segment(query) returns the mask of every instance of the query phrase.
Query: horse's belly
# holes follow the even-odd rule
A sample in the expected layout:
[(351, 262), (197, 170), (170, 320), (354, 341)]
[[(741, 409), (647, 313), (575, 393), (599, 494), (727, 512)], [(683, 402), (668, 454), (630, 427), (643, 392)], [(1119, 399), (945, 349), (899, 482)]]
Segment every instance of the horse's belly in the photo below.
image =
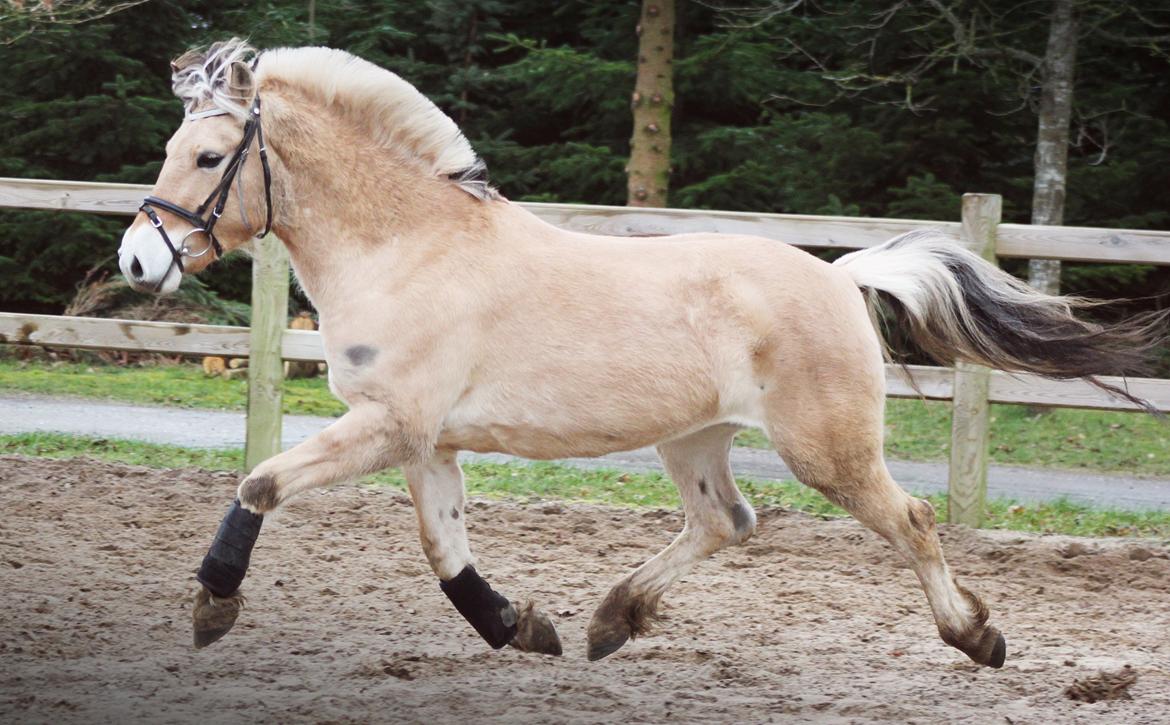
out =
[(699, 399), (663, 396), (608, 396), (597, 390), (575, 401), (548, 399), (529, 390), (530, 395), (500, 396), (485, 394), (467, 396), (447, 415), (439, 439), (439, 446), (479, 452), (498, 452), (536, 459), (552, 459), (572, 457), (590, 457), (647, 446), (710, 423), (717, 413), (715, 392)]
[(543, 460), (578, 457), (594, 457), (613, 452), (641, 447), (656, 442), (648, 437), (633, 439), (622, 436), (579, 433), (569, 436), (561, 435), (541, 427), (499, 424), (487, 426), (464, 426), (452, 429), (446, 429), (441, 433), (438, 446), (484, 453), (504, 453), (532, 459)]

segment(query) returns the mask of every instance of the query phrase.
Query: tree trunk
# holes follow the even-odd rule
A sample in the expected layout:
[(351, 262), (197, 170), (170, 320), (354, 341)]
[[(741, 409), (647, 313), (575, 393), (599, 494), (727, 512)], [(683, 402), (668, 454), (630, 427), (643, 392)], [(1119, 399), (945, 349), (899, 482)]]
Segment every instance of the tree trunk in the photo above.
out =
[(641, 20), (637, 28), (639, 43), (636, 83), (631, 102), (634, 120), (628, 174), (628, 206), (659, 207), (666, 205), (669, 185), (671, 140), (671, 113), (674, 97), (672, 77), (673, 71), (673, 39), (675, 19), (674, 0), (643, 0)]
[[(1032, 224), (1061, 225), (1063, 220), (1067, 175), (1067, 168), (1077, 44), (1077, 23), (1074, 10), (1075, 0), (1054, 0), (1044, 64), (1034, 169), (1035, 173)], [(1029, 282), (1034, 287), (1051, 294), (1058, 294), (1060, 285), (1060, 262), (1055, 260), (1031, 260), (1029, 266)]]

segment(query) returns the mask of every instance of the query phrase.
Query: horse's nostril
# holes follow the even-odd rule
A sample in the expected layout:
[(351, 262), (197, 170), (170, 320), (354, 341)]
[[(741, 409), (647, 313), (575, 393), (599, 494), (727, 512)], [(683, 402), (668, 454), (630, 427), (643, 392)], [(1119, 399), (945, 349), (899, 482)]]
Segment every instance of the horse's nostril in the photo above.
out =
[(137, 257), (133, 257), (130, 268), (131, 274), (135, 279), (141, 279), (143, 276), (143, 269)]

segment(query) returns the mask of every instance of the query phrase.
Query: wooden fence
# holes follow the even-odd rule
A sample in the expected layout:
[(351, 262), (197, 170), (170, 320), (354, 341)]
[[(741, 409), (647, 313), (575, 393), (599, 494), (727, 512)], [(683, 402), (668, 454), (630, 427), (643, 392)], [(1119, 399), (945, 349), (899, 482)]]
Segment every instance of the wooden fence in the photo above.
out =
[[(527, 203), (520, 204), (549, 223), (578, 231), (619, 235), (643, 235), (702, 231), (754, 234), (814, 249), (853, 249), (876, 245), (895, 235), (918, 228), (941, 228), (957, 235), (965, 245), (994, 262), (999, 258), (1043, 258), (1076, 261), (1170, 265), (1170, 232), (1000, 224), (1000, 196), (969, 193), (962, 198), (961, 223), (929, 221)], [(0, 313), (0, 343), (72, 348), (251, 357), (246, 449), (248, 468), (280, 450), (281, 360), (323, 361), (319, 333), (286, 329), (288, 264), (284, 247), (271, 237), (257, 246), (257, 262), (253, 266), (252, 328)], [(926, 398), (953, 401), (949, 494), (950, 521), (976, 526), (981, 523), (985, 499), (990, 403), (1124, 410), (1137, 409), (1082, 381), (1054, 381), (1027, 374), (1013, 375), (961, 363), (954, 368), (910, 366), (914, 382)], [(14, 179), (0, 178), (0, 207), (133, 215), (150, 187), (138, 185)], [(1170, 379), (1105, 379), (1151, 401), (1158, 409), (1170, 412)], [(898, 366), (887, 366), (888, 392), (891, 397), (919, 397)]]

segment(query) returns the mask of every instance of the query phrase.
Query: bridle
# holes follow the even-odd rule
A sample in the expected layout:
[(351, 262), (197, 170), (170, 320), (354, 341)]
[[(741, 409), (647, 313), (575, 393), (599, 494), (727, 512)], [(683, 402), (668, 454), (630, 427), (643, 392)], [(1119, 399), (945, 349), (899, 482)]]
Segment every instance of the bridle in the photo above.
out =
[[(156, 196), (147, 196), (139, 208), (157, 231), (172, 255), (171, 267), (177, 266), (182, 274), (184, 270), (182, 257), (199, 258), (213, 250), (216, 260), (224, 255), (223, 247), (212, 231), (222, 214), (233, 183), (246, 162), (253, 139), (258, 140), (258, 149), (263, 171), (266, 207), (265, 228), (254, 236), (259, 239), (270, 232), (273, 220), (271, 185), (271, 173), (261, 127), (260, 98), (258, 94), (250, 109), (244, 126), (242, 139), (229, 160), (220, 181), (201, 205), (193, 211)], [(187, 221), (195, 227), (182, 238), (177, 249), (169, 237), (154, 207), (167, 211)], [(187, 239), (196, 233), (205, 233), (209, 240), (208, 246), (195, 254), (187, 245)], [(189, 114), (185, 117), (190, 120), (229, 114), (226, 110), (217, 108)], [(241, 184), (239, 188), (241, 215), (246, 226), (250, 226), (247, 218)], [(163, 274), (156, 289), (160, 289), (170, 271), (169, 266), (167, 272)]]

